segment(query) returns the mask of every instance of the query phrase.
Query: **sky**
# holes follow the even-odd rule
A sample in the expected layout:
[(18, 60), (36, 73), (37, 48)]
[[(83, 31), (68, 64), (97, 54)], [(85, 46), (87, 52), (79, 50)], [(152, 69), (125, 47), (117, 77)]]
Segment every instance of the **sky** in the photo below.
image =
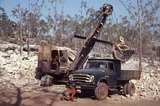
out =
[[(98, 8), (101, 7), (104, 3), (108, 3), (112, 5), (113, 5), (113, 14), (112, 16), (116, 19), (118, 19), (120, 15), (121, 16), (125, 16), (129, 13), (128, 12), (124, 6), (118, 1), (120, 0), (86, 0), (88, 5), (88, 7), (92, 7), (96, 9), (100, 9)], [(76, 14), (80, 14), (81, 8), (80, 9), (81, 4), (81, 0), (63, 0), (63, 2), (61, 3), (57, 3), (57, 11), (60, 13), (62, 10), (63, 9), (65, 15), (70, 14), (68, 15), (74, 16)], [(13, 8), (15, 8), (17, 4), (21, 4), (22, 7), (28, 8), (30, 7), (29, 4), (29, 0), (0, 0), (0, 7), (2, 7), (6, 10), (5, 11), (9, 17), (13, 18), (12, 13)], [(44, 17), (48, 15), (48, 8), (51, 7), (50, 5), (46, 3), (44, 8), (42, 8), (42, 16), (44, 16)], [(85, 15), (84, 10), (81, 10), (83, 11), (83, 15), (84, 13)]]

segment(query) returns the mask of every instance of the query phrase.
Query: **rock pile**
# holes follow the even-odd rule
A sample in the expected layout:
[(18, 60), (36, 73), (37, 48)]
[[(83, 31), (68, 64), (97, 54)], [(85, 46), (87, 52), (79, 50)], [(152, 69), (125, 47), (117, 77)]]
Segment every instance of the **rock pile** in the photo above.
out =
[(145, 97), (150, 98), (159, 99), (160, 97), (160, 67), (156, 65), (157, 66), (146, 65), (148, 66), (143, 67), (143, 70), (141, 75), (141, 79), (134, 84), (137, 86), (137, 95), (143, 98), (147, 98)]
[(26, 52), (25, 51), (21, 57), (21, 55), (16, 53), (15, 51), (11, 50), (5, 52), (4, 51), (0, 51), (0, 78), (1, 76), (0, 80), (3, 81), (3, 80), (7, 81), (10, 81), (16, 85), (18, 86), (22, 86), (24, 85), (32, 82), (35, 81), (34, 76), (35, 76), (34, 74), (37, 63), (37, 56), (33, 53), (28, 57)]

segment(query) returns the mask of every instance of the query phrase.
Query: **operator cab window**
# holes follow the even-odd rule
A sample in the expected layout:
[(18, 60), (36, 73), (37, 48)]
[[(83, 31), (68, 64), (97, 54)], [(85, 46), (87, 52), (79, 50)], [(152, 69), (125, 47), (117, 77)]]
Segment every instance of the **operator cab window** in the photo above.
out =
[(98, 68), (99, 66), (100, 65), (96, 62), (89, 62), (86, 67), (89, 68)]
[(106, 68), (106, 65), (104, 63), (92, 62), (88, 62), (86, 66), (86, 68)]
[(106, 68), (106, 66), (103, 62), (101, 65), (100, 63), (100, 68)]
[(67, 51), (63, 50), (60, 50), (59, 53), (59, 60), (61, 64), (61, 66), (66, 66), (68, 61), (67, 60), (67, 54), (66, 56)]

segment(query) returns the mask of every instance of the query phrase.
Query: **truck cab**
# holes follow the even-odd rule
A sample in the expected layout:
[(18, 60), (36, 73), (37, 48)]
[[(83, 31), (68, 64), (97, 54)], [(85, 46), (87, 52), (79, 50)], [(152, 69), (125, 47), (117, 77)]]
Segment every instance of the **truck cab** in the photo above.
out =
[[(88, 59), (88, 60), (84, 68), (76, 71), (69, 75), (69, 83), (76, 85), (76, 89), (82, 91), (82, 92), (86, 90), (91, 90), (93, 91), (96, 98), (99, 99), (103, 99), (107, 97), (108, 96), (108, 92), (112, 90), (117, 90), (121, 91), (123, 90), (125, 94), (128, 94), (133, 95), (135, 91), (135, 87), (134, 84), (129, 82), (129, 80), (134, 79), (138, 79), (140, 73), (137, 72), (137, 70), (121, 70), (121, 64), (120, 60), (114, 59)], [(121, 74), (125, 74), (126, 75), (121, 75)]]

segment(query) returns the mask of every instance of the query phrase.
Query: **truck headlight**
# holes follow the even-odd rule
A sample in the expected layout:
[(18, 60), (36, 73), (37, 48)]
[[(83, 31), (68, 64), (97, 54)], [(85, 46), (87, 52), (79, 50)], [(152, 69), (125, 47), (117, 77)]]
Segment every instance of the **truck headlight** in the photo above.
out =
[(73, 75), (71, 75), (73, 74), (69, 75), (69, 81), (73, 81)]
[(90, 80), (86, 80), (86, 82), (93, 82), (94, 80), (94, 76), (92, 74), (89, 79)]

